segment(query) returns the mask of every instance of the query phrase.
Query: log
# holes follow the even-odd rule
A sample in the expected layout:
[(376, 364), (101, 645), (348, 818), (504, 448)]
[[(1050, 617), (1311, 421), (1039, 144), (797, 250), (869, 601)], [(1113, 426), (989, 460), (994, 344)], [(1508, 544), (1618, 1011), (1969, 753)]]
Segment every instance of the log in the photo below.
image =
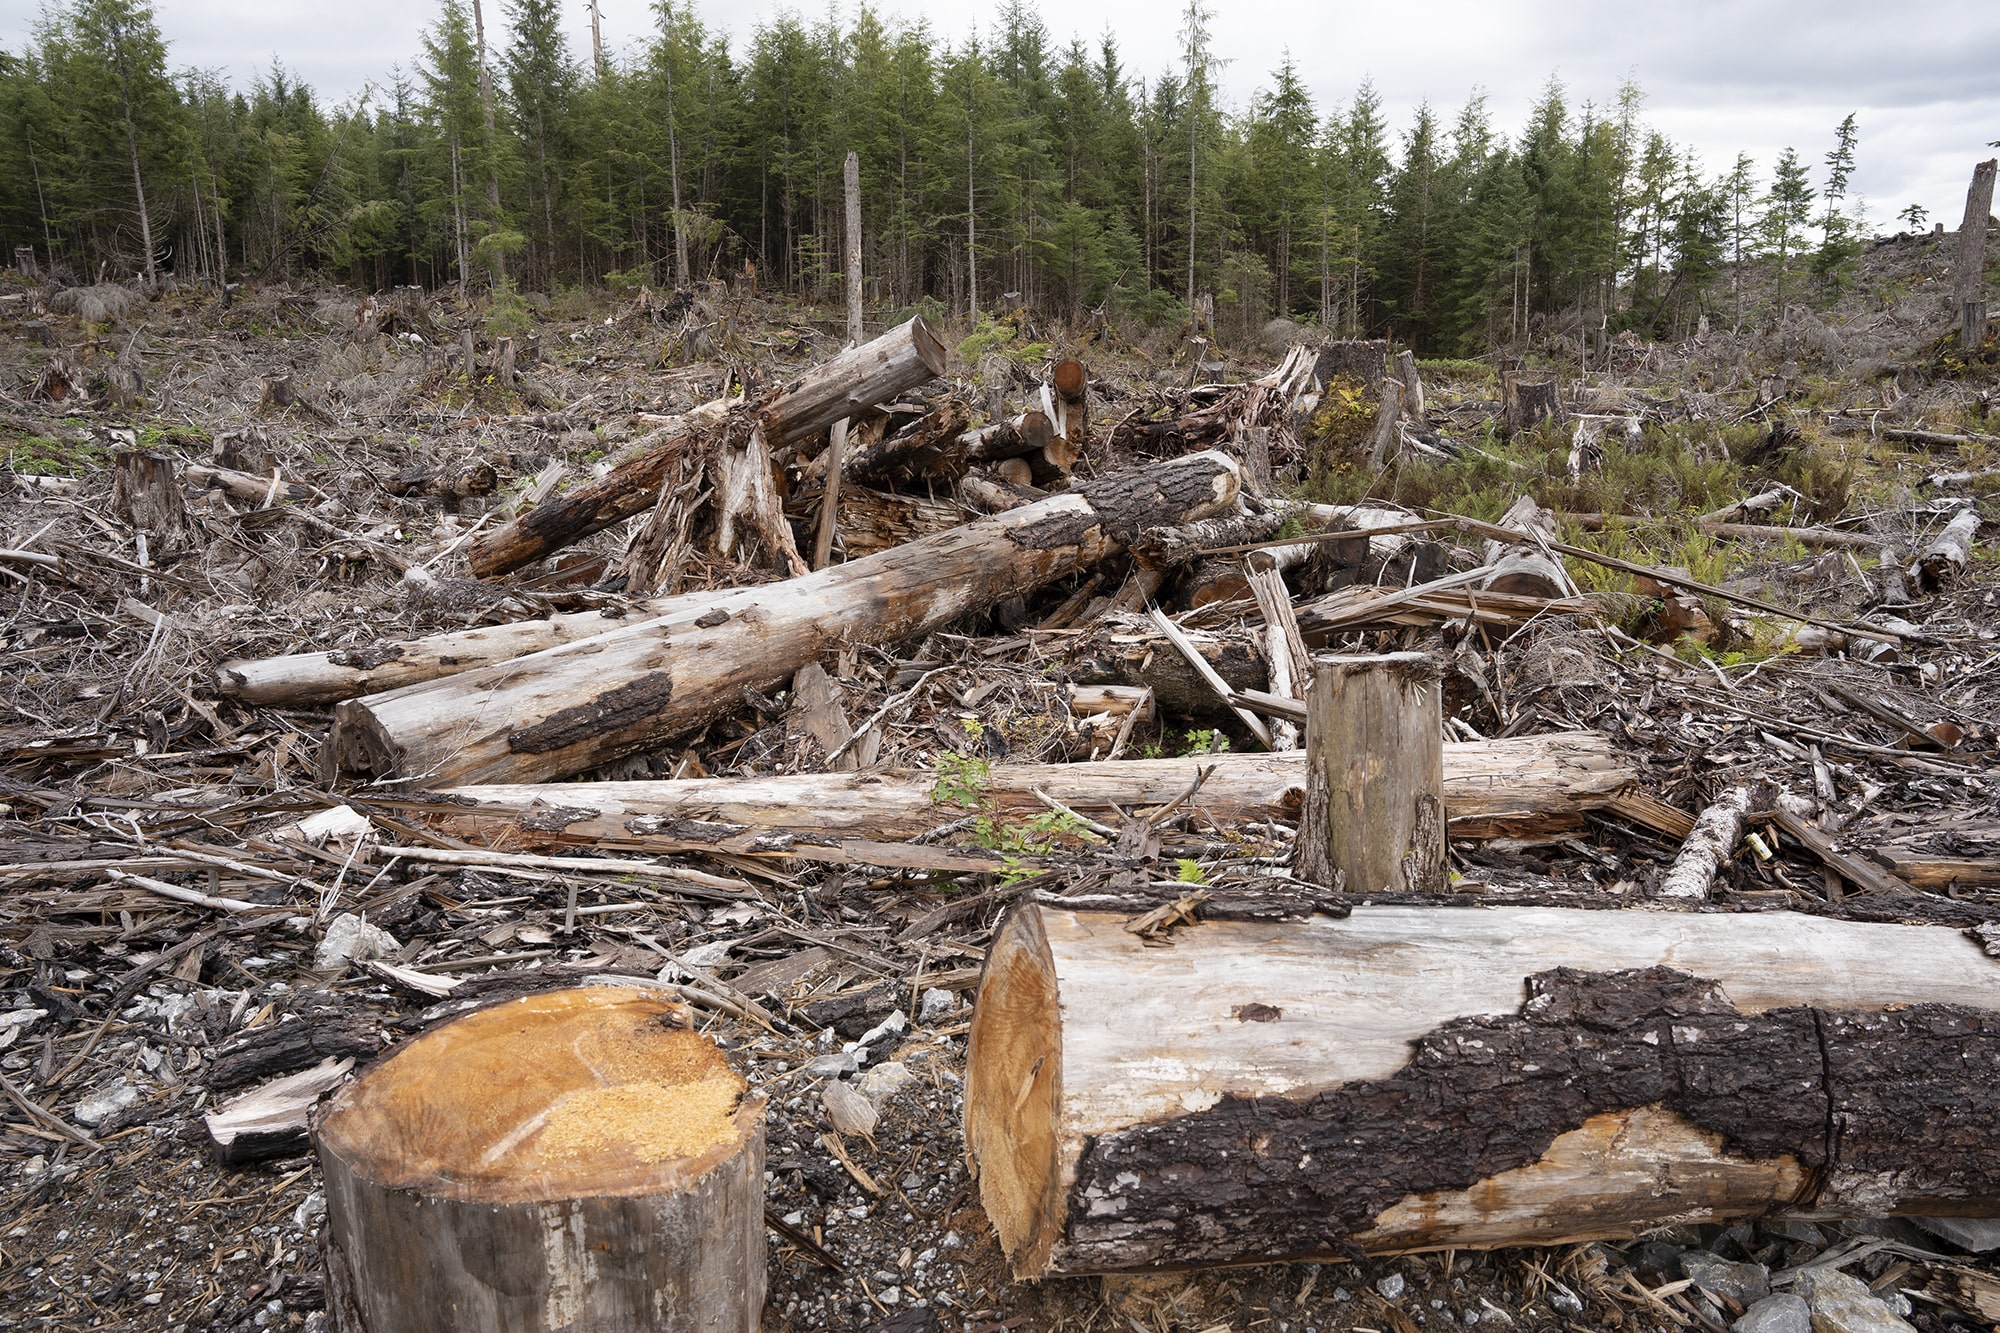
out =
[(1559, 381), (1554, 377), (1531, 377), (1525, 372), (1509, 370), (1502, 374), (1503, 404), (1502, 433), (1510, 438), (1529, 432), (1547, 420), (1561, 424), (1563, 418)]
[[(1484, 561), (1493, 570), (1481, 583), (1482, 590), (1518, 596), (1562, 598), (1574, 590), (1559, 559), (1539, 547), (1490, 541), (1485, 546)], [(1558, 534), (1553, 513), (1539, 507), (1531, 496), (1521, 495), (1503, 516), (1498, 526), (1520, 533), (1553, 541)]]
[[(474, 541), (468, 549), (468, 562), (477, 578), (494, 578), (652, 507), (678, 456), (699, 436), (724, 422), (733, 403), (718, 399), (651, 433), (604, 475)], [(948, 353), (920, 316), (838, 356), (793, 381), (768, 392), (754, 409), (770, 449), (796, 445), (843, 418), (852, 418), (943, 373)]]
[[(216, 673), (217, 692), (260, 705), (325, 703), (394, 690), (504, 662), (567, 643), (595, 637), (622, 624), (652, 618), (668, 607), (667, 598), (631, 608), (559, 614), (545, 619), (476, 628), (410, 640), (260, 659), (238, 659), (225, 662)], [(696, 598), (718, 601), (729, 594), (715, 591), (672, 600), (675, 607)]]
[(1750, 806), (1750, 790), (1739, 785), (1730, 789), (1702, 812), (1658, 887), (1657, 894), (1661, 899), (1699, 902), (1709, 899), (1719, 866), (1730, 857), (1742, 835), (1744, 821)]
[(1976, 167), (1968, 192), (1965, 214), (1959, 233), (1958, 253), (1954, 269), (1954, 292), (1959, 323), (1960, 347), (1968, 354), (1983, 345), (1988, 314), (1983, 292), (1986, 235), (2000, 159), (1989, 159)]
[(539, 994), (466, 1015), (405, 1045), (335, 1097), (316, 1125), (315, 1142), (326, 1182), (328, 1306), (338, 1333), (421, 1333), (448, 1328), (631, 1333), (694, 1329), (755, 1333), (765, 1296), (763, 1104), (677, 1002), (620, 988), (595, 987)]
[(970, 1035), (964, 1126), (984, 1205), (1016, 1277), (1534, 1244), (1552, 1245), (1632, 1235), (1656, 1226), (1790, 1211), (1816, 1216), (2000, 1212), (2000, 964), (1952, 928), (1853, 923), (1786, 913), (1737, 915), (1519, 908), (1356, 907), (1346, 919), (1205, 922), (1142, 941), (1122, 915), (1080, 913), (1027, 904), (1005, 918), (987, 955)]
[(745, 686), (768, 691), (834, 643), (894, 644), (1113, 556), (1144, 527), (1190, 521), (1235, 504), (1239, 479), (1232, 460), (1212, 452), (1107, 477), (1061, 495), (873, 556), (779, 583), (739, 589), (610, 633), (499, 665), (339, 705), (331, 740), (338, 771), (438, 785), (557, 778), (655, 746), (737, 708)]
[[(820, 503), (812, 564), (814, 569), (823, 569), (831, 562), (832, 550), (838, 524), (849, 424), (844, 417), (831, 426), (827, 450), (827, 473)], [(858, 271), (853, 280), (851, 322), (859, 325)]]
[(850, 561), (948, 531), (976, 515), (949, 498), (931, 499), (921, 495), (900, 495), (859, 488), (844, 488), (840, 494), (838, 523), (843, 554)]
[[(964, 813), (936, 798), (938, 773), (877, 768), (864, 774), (803, 774), (767, 777), (465, 786), (428, 794), (421, 803), (438, 827), (537, 844), (577, 844), (665, 834), (677, 829), (699, 841), (788, 832), (894, 840), (914, 838)], [(1305, 755), (1294, 751), (1280, 754), (1226, 753), (1195, 758), (1130, 760), (1048, 765), (992, 764), (984, 784), (995, 819), (1024, 818), (1042, 812), (1038, 788), (1080, 812), (1116, 820), (1120, 809), (1157, 806), (1183, 795), (1199, 771), (1209, 769), (1194, 805), (1221, 824), (1296, 819), (1306, 784)], [(1452, 836), (1524, 834), (1581, 826), (1584, 811), (1608, 807), (1637, 780), (1637, 771), (1600, 732), (1575, 732), (1493, 741), (1446, 743), (1442, 749), (1443, 798), (1452, 818)]]
[(1981, 523), (1976, 508), (1969, 506), (1955, 515), (1939, 534), (1921, 553), (1912, 572), (1921, 586), (1935, 588), (1949, 584), (1962, 575), (1970, 560), (1972, 547)]
[(1072, 451), (1072, 460), (1086, 448), (1090, 440), (1087, 374), (1082, 362), (1068, 358), (1057, 362), (1051, 379), (1057, 408), (1057, 430), (1060, 437), (1068, 443)]
[(843, 465), (846, 480), (864, 486), (880, 488), (910, 484), (924, 477), (949, 485), (965, 475), (969, 465), (963, 439), (968, 424), (968, 410), (963, 402), (951, 397), (909, 427), (850, 454)]
[(1438, 893), (1445, 889), (1445, 814), (1442, 772), (1442, 688), (1438, 664), (1426, 653), (1402, 652), (1367, 656), (1328, 656), (1315, 659), (1306, 701), (1307, 783), (1295, 855), (1300, 878), (1360, 895), (1390, 892)]
[(1038, 410), (1024, 413), (1012, 418), (996, 422), (967, 433), (963, 440), (966, 458), (973, 462), (996, 462), (1041, 453), (1054, 439), (1054, 426), (1049, 417)]

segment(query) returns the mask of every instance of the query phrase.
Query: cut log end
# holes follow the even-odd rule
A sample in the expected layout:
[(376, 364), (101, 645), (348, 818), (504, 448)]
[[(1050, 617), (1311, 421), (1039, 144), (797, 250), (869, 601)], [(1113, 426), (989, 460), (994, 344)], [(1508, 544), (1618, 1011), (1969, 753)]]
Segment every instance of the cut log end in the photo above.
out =
[(340, 1158), (353, 1173), (375, 1186), (495, 1204), (589, 1197), (619, 1197), (682, 1189), (742, 1151), (761, 1123), (762, 1106), (713, 1043), (687, 1026), (685, 1008), (663, 998), (603, 987), (542, 994), (469, 1015), (414, 1042), (338, 1096), (319, 1125), (319, 1151)]
[(969, 1039), (968, 1068), (979, 1071), (979, 1081), (967, 1089), (964, 1111), (964, 1142), (977, 1165), (981, 1201), (1017, 1278), (1035, 1278), (1048, 1270), (1052, 1248), (1061, 1233), (1063, 1211), (1056, 1117), (1061, 1101), (1061, 1016), (1054, 963), (1039, 913), (1021, 912), (1007, 917), (988, 951)]

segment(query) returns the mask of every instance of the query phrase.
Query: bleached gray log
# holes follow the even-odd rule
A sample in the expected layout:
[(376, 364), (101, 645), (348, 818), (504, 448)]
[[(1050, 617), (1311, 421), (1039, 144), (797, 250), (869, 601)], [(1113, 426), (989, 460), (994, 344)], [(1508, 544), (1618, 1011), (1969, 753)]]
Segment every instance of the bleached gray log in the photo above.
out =
[(1704, 810), (1660, 883), (1657, 894), (1661, 899), (1700, 903), (1709, 898), (1719, 866), (1730, 857), (1741, 837), (1750, 802), (1749, 787), (1739, 786), (1726, 790), (1721, 797)]
[(1239, 483), (1236, 465), (1221, 453), (1207, 452), (1107, 477), (1054, 497), (854, 562), (774, 584), (733, 590), (724, 597), (685, 604), (648, 621), (493, 667), (344, 703), (336, 710), (332, 741), (339, 771), (439, 785), (532, 780), (565, 776), (663, 743), (739, 706), (745, 686), (767, 691), (835, 643), (897, 643), (1084, 568), (1120, 551), (1143, 528), (1193, 520), (1234, 506)]
[[(1539, 547), (1488, 541), (1485, 547), (1485, 563), (1493, 568), (1481, 583), (1482, 590), (1533, 597), (1558, 598), (1569, 595), (1574, 589), (1558, 558)], [(1499, 526), (1528, 535), (1538, 535), (1551, 541), (1558, 535), (1553, 514), (1540, 508), (1531, 496), (1521, 495), (1501, 519)]]

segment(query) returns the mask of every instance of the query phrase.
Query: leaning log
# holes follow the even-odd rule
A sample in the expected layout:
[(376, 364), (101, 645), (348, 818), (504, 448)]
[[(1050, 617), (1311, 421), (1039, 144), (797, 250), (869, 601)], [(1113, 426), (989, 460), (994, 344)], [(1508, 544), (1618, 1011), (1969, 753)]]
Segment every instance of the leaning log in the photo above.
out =
[[(535, 509), (474, 542), (467, 550), (472, 573), (483, 579), (498, 576), (652, 507), (673, 464), (697, 437), (726, 420), (732, 403), (723, 399), (704, 405), (653, 433), (605, 475)], [(852, 418), (943, 373), (947, 363), (946, 348), (920, 316), (838, 356), (765, 395), (754, 410), (764, 427), (765, 444), (772, 449), (799, 443), (843, 418)]]
[[(732, 839), (791, 833), (898, 840), (916, 837), (963, 816), (964, 810), (938, 800), (939, 773), (875, 768), (869, 772), (653, 781), (480, 785), (448, 789), (423, 797), (428, 820), (449, 831), (527, 846), (576, 844), (672, 835), (726, 846)], [(1184, 795), (1198, 774), (1207, 771), (1193, 804), (1207, 817), (1224, 824), (1297, 819), (1306, 783), (1305, 755), (1230, 753), (1181, 759), (1132, 760), (1046, 765), (992, 765), (982, 790), (995, 820), (1027, 818), (1045, 811), (1037, 790), (1084, 814), (1116, 819), (1118, 810), (1162, 805)], [(1543, 833), (1580, 825), (1585, 811), (1608, 806), (1637, 779), (1637, 771), (1600, 732), (1580, 732), (1443, 745), (1442, 790), (1452, 836)]]
[(1127, 917), (1024, 905), (1005, 919), (987, 956), (970, 1037), (964, 1127), (986, 1210), (1016, 1277), (1528, 1244), (1549, 1245), (1625, 1236), (1659, 1225), (1795, 1211), (1820, 1216), (2000, 1212), (2000, 965), (1955, 929), (1851, 923), (1786, 913), (1731, 915), (1520, 908), (1357, 907), (1347, 919), (1203, 922), (1148, 941), (1129, 931)]
[(414, 1041), (339, 1093), (316, 1127), (316, 1145), (326, 1181), (328, 1307), (337, 1333), (425, 1333), (443, 1328), (632, 1333), (668, 1329), (752, 1332), (760, 1326), (765, 1287), (763, 1102), (709, 1040), (693, 1030), (686, 1007), (657, 996), (603, 987), (545, 993), (466, 1015)]
[(532, 780), (565, 776), (663, 743), (739, 706), (744, 688), (770, 689), (835, 643), (893, 644), (1076, 572), (1118, 552), (1142, 529), (1204, 517), (1234, 505), (1239, 485), (1235, 463), (1212, 451), (1112, 476), (1046, 500), (844, 565), (686, 605), (648, 621), (497, 666), (342, 704), (335, 714), (332, 743), (339, 771), (438, 784)]

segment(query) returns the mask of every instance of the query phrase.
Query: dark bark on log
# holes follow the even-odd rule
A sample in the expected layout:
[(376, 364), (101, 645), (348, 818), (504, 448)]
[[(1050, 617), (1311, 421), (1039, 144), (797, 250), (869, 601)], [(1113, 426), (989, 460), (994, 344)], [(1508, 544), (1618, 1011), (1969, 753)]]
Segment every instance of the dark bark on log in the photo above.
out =
[(1238, 482), (1234, 464), (1220, 455), (1205, 454), (1111, 476), (1048, 500), (861, 560), (785, 582), (736, 591), (628, 628), (495, 667), (340, 705), (332, 741), (339, 770), (442, 784), (558, 777), (660, 744), (738, 706), (744, 686), (768, 690), (834, 643), (894, 643), (1083, 569), (1119, 552), (1146, 527), (1189, 521), (1234, 505)]
[(1048, 417), (1039, 411), (1031, 411), (1005, 421), (996, 422), (972, 432), (965, 441), (965, 455), (971, 462), (984, 463), (1021, 457), (1042, 451), (1054, 437), (1054, 428)]
[(958, 399), (947, 399), (935, 410), (896, 435), (882, 439), (850, 455), (843, 468), (847, 481), (875, 488), (892, 488), (928, 478), (947, 486), (966, 474), (969, 464), (962, 439), (968, 423), (968, 408)]
[(1630, 1235), (1665, 1222), (1746, 1217), (1790, 1210), (1814, 1215), (1981, 1214), (2000, 1210), (2000, 1015), (1993, 1007), (1998, 967), (1952, 930), (1824, 921), (1778, 913), (1756, 917), (1506, 908), (1474, 912), (1358, 907), (1346, 921), (1196, 924), (1148, 945), (1126, 931), (1126, 918), (1022, 907), (1007, 919), (989, 952), (968, 1053), (966, 1132), (986, 1205), (1017, 1277), (1560, 1242)]
[(211, 1059), (205, 1072), (205, 1085), (214, 1093), (228, 1093), (261, 1081), (304, 1070), (326, 1059), (352, 1057), (362, 1063), (383, 1049), (383, 1033), (373, 1020), (329, 1013), (249, 1030), (225, 1041)]

